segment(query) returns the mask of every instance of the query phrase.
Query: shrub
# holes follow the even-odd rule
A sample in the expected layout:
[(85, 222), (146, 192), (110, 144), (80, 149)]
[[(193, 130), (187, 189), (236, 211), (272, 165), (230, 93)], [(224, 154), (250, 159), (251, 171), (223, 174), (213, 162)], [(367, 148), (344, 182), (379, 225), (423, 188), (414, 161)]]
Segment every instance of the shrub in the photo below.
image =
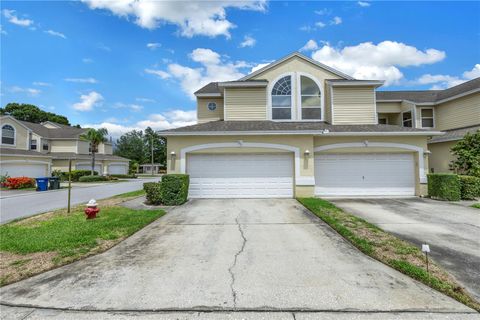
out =
[(157, 205), (161, 204), (162, 203), (161, 198), (161, 182), (148, 182), (143, 184), (143, 189), (145, 190), (147, 202), (148, 204)]
[[(90, 176), (91, 174), (91, 170), (72, 170), (71, 173), (71, 179), (74, 183), (75, 182), (79, 181), (79, 178), (83, 176)], [(61, 176), (59, 177), (63, 180), (67, 180), (68, 182), (68, 172), (62, 172)], [(98, 175), (98, 171), (94, 171), (94, 176)]]
[(189, 184), (189, 176), (184, 174), (167, 174), (162, 177), (161, 186), (161, 199), (163, 204), (168, 206), (177, 205), (181, 205), (187, 201)]
[(462, 176), (463, 175), (459, 176), (460, 181), (461, 197), (461, 198), (467, 200), (473, 200), (479, 197), (480, 197), (480, 178), (472, 176)]
[(134, 174), (110, 174), (112, 175), (108, 175), (111, 177), (123, 179), (135, 179), (138, 177)]
[(0, 186), (2, 187), (6, 187), (5, 183), (6, 183), (8, 178), (9, 178), (11, 177), (7, 174), (3, 175), (0, 175)]
[(26, 177), (11, 177), (7, 178), (4, 184), (4, 186), (10, 189), (18, 189), (31, 188), (35, 187), (36, 184), (35, 179), (30, 178)]
[(461, 174), (473, 176), (480, 177), (480, 130), (478, 130), (474, 133), (468, 133), (464, 136), (462, 140), (458, 141), (451, 149), (452, 154), (455, 156), (455, 160), (451, 162), (450, 166), (452, 170), (456, 172)]
[(443, 174), (428, 174), (428, 193), (430, 197), (443, 200), (455, 201), (459, 201), (461, 198), (460, 180), (458, 176), (454, 174)]
[(87, 176), (82, 176), (77, 180), (80, 182), (94, 182), (103, 181), (107, 181), (109, 180), (108, 178), (104, 176), (93, 175), (85, 175)]

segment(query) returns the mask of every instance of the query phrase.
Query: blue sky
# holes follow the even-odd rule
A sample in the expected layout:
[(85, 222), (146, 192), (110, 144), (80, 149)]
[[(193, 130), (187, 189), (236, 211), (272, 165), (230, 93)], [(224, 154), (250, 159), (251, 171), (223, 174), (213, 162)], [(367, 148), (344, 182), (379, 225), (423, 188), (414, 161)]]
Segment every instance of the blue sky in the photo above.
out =
[(1, 1), (1, 105), (11, 102), (33, 103), (46, 110), (66, 115), (73, 124), (104, 126), (115, 136), (130, 129), (152, 127), (161, 129), (195, 123), (195, 102), (191, 93), (209, 81), (234, 79), (248, 73), (254, 68), (298, 50), (311, 57), (358, 78), (385, 79), (387, 84), (381, 89), (392, 90), (446, 88), (480, 75), (480, 2), (373, 2), (361, 1), (339, 2), (189, 1), (181, 2), (123, 1), (88, 0), (84, 1)]

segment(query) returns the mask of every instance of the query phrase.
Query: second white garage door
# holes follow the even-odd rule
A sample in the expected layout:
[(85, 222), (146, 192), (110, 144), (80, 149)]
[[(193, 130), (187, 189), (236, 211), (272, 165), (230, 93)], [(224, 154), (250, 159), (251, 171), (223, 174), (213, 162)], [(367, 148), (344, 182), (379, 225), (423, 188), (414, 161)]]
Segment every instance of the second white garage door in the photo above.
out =
[(192, 154), (187, 156), (187, 172), (190, 176), (190, 182), (189, 197), (195, 198), (293, 198), (293, 155), (289, 154)]
[(315, 154), (315, 194), (322, 196), (376, 195), (386, 195), (409, 196), (415, 194), (415, 188), (414, 165), (413, 154), (394, 154), (381, 153), (377, 154)]
[[(77, 164), (76, 166), (76, 170), (91, 170), (91, 164), (83, 163), (81, 164)], [(102, 170), (102, 166), (99, 164), (95, 164), (95, 168), (94, 171), (95, 171), (100, 175), (104, 174), (103, 173)]]
[(108, 166), (108, 170), (109, 174), (127, 174), (128, 172), (128, 165), (124, 164), (112, 164)]

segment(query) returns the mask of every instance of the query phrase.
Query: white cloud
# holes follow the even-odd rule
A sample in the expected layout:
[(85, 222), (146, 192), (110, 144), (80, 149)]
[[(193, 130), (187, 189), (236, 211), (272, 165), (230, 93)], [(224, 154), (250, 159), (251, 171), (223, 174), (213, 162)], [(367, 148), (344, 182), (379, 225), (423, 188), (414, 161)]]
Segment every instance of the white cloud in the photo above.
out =
[(161, 44), (159, 43), (147, 43), (146, 46), (148, 48), (151, 50), (155, 50), (160, 47), (161, 47)]
[(157, 101), (156, 100), (148, 98), (144, 98), (141, 97), (134, 99), (139, 102), (149, 103), (153, 103)]
[(82, 61), (83, 63), (88, 64), (93, 63), (93, 59), (89, 58), (83, 58)]
[(35, 96), (41, 93), (41, 90), (32, 88), (23, 88), (18, 86), (14, 86), (9, 88), (9, 91), (13, 93), (25, 93), (32, 96)]
[(256, 43), (256, 39), (250, 36), (244, 36), (244, 40), (240, 43), (240, 47), (242, 48), (249, 47), (253, 47)]
[(193, 99), (195, 98), (192, 92), (194, 92), (210, 82), (217, 81), (223, 81), (234, 80), (242, 77), (245, 75), (239, 70), (243, 68), (252, 67), (252, 65), (242, 61), (238, 61), (234, 62), (230, 61), (224, 61), (220, 55), (210, 49), (198, 48), (191, 52), (189, 56), (191, 60), (200, 64), (201, 67), (193, 68), (175, 63), (172, 63), (167, 66), (167, 71), (159, 72), (160, 70), (152, 70), (149, 72), (157, 75), (165, 80), (166, 74), (179, 81), (183, 90)]
[(272, 62), (267, 62), (269, 63), (263, 63), (257, 64), (257, 65), (252, 67), (249, 73), (252, 73), (270, 64)]
[(99, 49), (107, 52), (111, 52), (112, 51), (110, 47), (102, 43), (99, 43), (97, 47)]
[(329, 15), (333, 12), (331, 11), (333, 10), (325, 8), (323, 9), (313, 11), (316, 13), (314, 14), (321, 15)]
[(473, 79), (479, 77), (480, 77), (480, 64), (476, 64), (470, 71), (466, 71), (463, 73), (463, 77), (467, 79)]
[(316, 50), (318, 49), (318, 45), (316, 41), (311, 39), (299, 50), (302, 51), (311, 51)]
[(53, 36), (60, 37), (64, 39), (68, 38), (62, 33), (56, 31), (50, 30), (46, 30), (48, 31), (43, 31), (46, 33)]
[(338, 25), (342, 23), (343, 22), (341, 17), (337, 16), (335, 16), (330, 23), (330, 24), (334, 25)]
[(81, 111), (90, 111), (92, 110), (94, 106), (99, 105), (104, 99), (102, 95), (94, 91), (91, 91), (90, 93), (83, 95), (80, 96), (80, 102), (73, 104), (73, 108), (76, 110)]
[(65, 78), (64, 80), (68, 82), (81, 83), (85, 83), (94, 84), (99, 82), (94, 78), (88, 77), (90, 78)]
[(162, 79), (167, 79), (171, 77), (171, 75), (169, 73), (162, 70), (159, 70), (146, 68), (145, 70), (144, 68), (144, 72), (148, 74), (152, 74), (157, 76), (161, 78)]
[(369, 7), (372, 5), (368, 2), (362, 1), (358, 1), (357, 4), (361, 7)]
[(119, 109), (130, 109), (131, 111), (138, 112), (142, 110), (143, 108), (143, 106), (136, 104), (126, 104), (124, 103), (118, 102), (114, 104), (114, 108)]
[[(83, 124), (82, 127), (99, 128), (106, 128), (110, 135), (117, 138), (128, 131), (137, 130), (145, 130), (148, 126), (155, 130), (162, 130), (191, 125), (196, 124), (196, 110), (186, 111), (177, 109), (165, 112), (149, 115), (147, 118), (130, 125), (122, 125), (117, 123), (117, 119), (106, 119), (103, 123), (89, 124)], [(113, 121), (107, 121), (109, 120), (115, 120)]]
[(420, 77), (412, 82), (415, 84), (425, 85), (432, 84), (431, 89), (435, 90), (439, 90), (449, 88), (460, 84), (478, 77), (480, 77), (480, 64), (476, 64), (472, 69), (473, 70), (463, 72), (462, 77), (456, 76), (438, 74), (434, 75), (430, 74), (425, 74)]
[(0, 34), (7, 35), (8, 34), (7, 31), (6, 32), (0, 24)]
[(349, 46), (342, 48), (335, 48), (327, 43), (317, 50), (313, 52), (312, 58), (352, 76), (358, 79), (381, 79), (386, 81), (385, 85), (397, 84), (404, 77), (398, 67), (417, 66), (428, 64), (432, 64), (443, 60), (446, 56), (445, 52), (434, 49), (427, 49), (423, 51), (403, 43), (392, 41), (384, 41), (377, 44), (370, 42), (361, 43), (355, 46)]
[(33, 82), (32, 84), (36, 86), (49, 87), (53, 85), (51, 83), (43, 82)]
[(319, 21), (315, 23), (315, 27), (319, 28), (323, 28), (327, 25), (326, 24), (320, 21)]
[(16, 14), (15, 15), (15, 10), (11, 10), (5, 9), (2, 11), (4, 16), (10, 23), (20, 26), (24, 27), (28, 27), (32, 25), (35, 22), (32, 20), (28, 19), (24, 19), (18, 18)]
[(196, 0), (188, 1), (160, 1), (138, 0), (109, 1), (103, 0), (82, 0), (92, 9), (103, 9), (111, 11), (115, 15), (126, 18), (133, 16), (136, 24), (144, 28), (150, 29), (154, 29), (165, 23), (172, 24), (178, 26), (180, 35), (187, 37), (198, 35), (213, 37), (222, 35), (228, 38), (230, 37), (230, 30), (236, 26), (227, 19), (227, 9), (232, 8), (243, 10), (265, 11), (266, 7), (266, 0), (258, 0), (254, 1), (248, 0), (203, 1)]

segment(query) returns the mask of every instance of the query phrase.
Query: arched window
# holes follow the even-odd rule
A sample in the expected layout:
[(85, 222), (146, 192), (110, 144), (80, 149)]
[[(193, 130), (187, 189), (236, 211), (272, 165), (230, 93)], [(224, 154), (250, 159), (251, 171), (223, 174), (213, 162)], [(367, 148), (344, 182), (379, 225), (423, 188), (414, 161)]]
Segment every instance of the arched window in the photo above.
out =
[(292, 85), (291, 76), (285, 76), (277, 81), (273, 87), (271, 94), (272, 102), (272, 120), (290, 120), (292, 115)]
[(300, 76), (301, 96), (301, 115), (303, 120), (318, 120), (322, 119), (321, 96), (321, 92), (319, 86), (311, 78), (304, 76)]
[(15, 130), (13, 126), (6, 124), (7, 125), (3, 125), (2, 128), (1, 143), (5, 145), (14, 145), (15, 143)]

